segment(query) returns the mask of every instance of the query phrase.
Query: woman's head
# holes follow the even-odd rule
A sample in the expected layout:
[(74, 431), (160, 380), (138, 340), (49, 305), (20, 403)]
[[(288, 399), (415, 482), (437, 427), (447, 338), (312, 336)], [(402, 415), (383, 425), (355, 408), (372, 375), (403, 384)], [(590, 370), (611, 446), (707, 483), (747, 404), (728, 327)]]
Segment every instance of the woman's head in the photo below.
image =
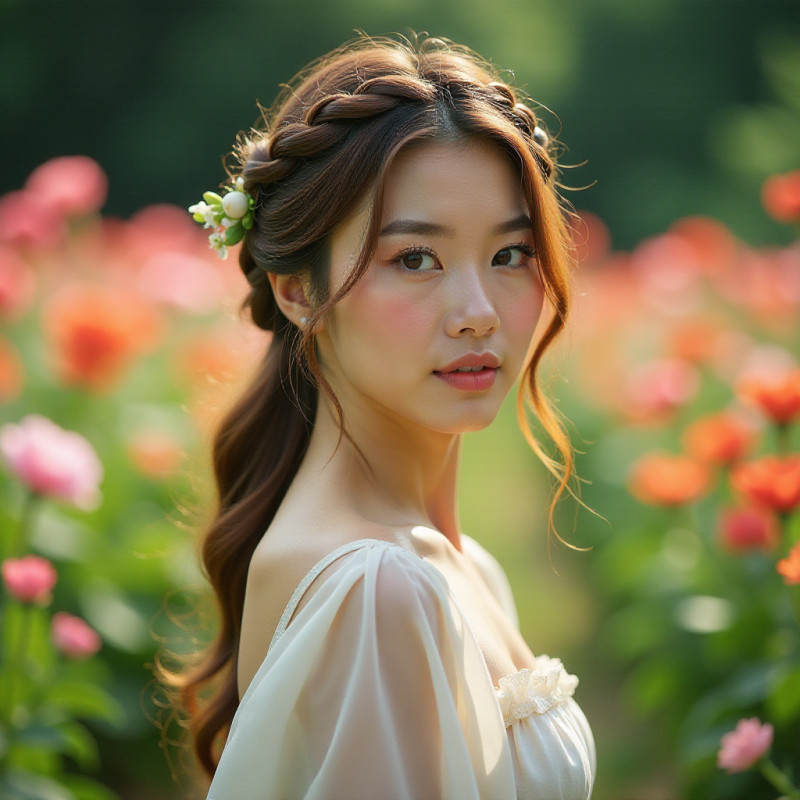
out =
[[(519, 101), (515, 90), (498, 79), (491, 67), (471, 51), (433, 38), (415, 44), (402, 40), (362, 37), (317, 60), (287, 85), (270, 110), (264, 113), (264, 126), (243, 138), (237, 152), (246, 188), (257, 200), (254, 229), (246, 235), (239, 262), (253, 289), (246, 302), (256, 324), (286, 338), (291, 351), (329, 395), (333, 394), (318, 365), (313, 335), (332, 307), (362, 279), (377, 249), (387, 171), (404, 152), (431, 141), (462, 143), (491, 142), (506, 158), (518, 177), (524, 211), (531, 221), (530, 229), (541, 285), (553, 314), (540, 343), (545, 347), (563, 325), (569, 306), (569, 263), (563, 219), (556, 192), (553, 146), (529, 106)], [(366, 222), (364, 238), (346, 279), (331, 292), (331, 249), (334, 233), (361, 211)], [(309, 324), (298, 331), (295, 321), (288, 320), (275, 299), (269, 274), (296, 276), (307, 296)], [(542, 353), (531, 350), (533, 369)]]

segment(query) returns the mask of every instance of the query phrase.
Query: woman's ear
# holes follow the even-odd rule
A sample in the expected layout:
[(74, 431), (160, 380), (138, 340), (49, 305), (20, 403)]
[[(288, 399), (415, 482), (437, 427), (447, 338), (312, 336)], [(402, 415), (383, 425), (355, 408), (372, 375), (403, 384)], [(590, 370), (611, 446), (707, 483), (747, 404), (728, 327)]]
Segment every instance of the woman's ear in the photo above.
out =
[(305, 321), (311, 316), (312, 308), (308, 300), (303, 282), (297, 275), (282, 275), (274, 273), (267, 273), (276, 302), (282, 313), (295, 325), (300, 328), (305, 327)]

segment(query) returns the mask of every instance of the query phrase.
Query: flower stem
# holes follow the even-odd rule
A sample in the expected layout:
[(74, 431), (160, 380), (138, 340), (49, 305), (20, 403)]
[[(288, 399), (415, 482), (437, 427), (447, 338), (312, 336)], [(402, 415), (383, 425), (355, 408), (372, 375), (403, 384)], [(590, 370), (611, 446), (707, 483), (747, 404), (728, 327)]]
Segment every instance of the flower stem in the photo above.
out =
[(26, 673), (25, 667), (31, 620), (33, 609), (29, 604), (22, 604), (18, 618), (16, 645), (14, 649), (8, 685), (8, 719), (13, 730), (15, 719), (15, 713), (17, 702), (17, 689), (22, 687), (22, 682)]
[(790, 425), (784, 422), (785, 423), (777, 423), (775, 427), (776, 431), (776, 437), (777, 451), (780, 457), (785, 457), (789, 451)]
[(759, 764), (760, 769), (765, 778), (782, 794), (790, 800), (800, 800), (800, 790), (792, 784), (788, 777), (769, 759), (763, 759)]
[(30, 536), (35, 511), (42, 496), (34, 491), (29, 491), (26, 495), (16, 532), (7, 544), (7, 557), (15, 557), (21, 554), (25, 547)]

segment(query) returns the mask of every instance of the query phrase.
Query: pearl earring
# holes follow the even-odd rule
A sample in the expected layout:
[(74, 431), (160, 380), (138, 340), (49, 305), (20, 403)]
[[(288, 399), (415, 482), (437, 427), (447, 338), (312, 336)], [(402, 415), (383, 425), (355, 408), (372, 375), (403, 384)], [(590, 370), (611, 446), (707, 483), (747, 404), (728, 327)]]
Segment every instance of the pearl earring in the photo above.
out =
[(300, 317), (300, 322), (301, 326), (305, 326), (308, 321), (308, 318), (304, 316)]

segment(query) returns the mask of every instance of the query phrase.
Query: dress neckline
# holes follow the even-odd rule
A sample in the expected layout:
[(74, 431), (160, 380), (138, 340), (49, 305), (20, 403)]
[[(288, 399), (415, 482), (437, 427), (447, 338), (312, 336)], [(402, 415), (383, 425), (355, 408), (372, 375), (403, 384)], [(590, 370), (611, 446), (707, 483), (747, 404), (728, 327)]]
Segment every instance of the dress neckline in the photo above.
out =
[[(510, 673), (498, 679), (497, 685), (492, 684), (506, 728), (534, 714), (540, 715), (571, 698), (578, 681), (576, 677), (566, 672), (560, 660), (543, 654), (537, 657), (534, 669), (526, 668)], [(439, 570), (414, 551), (398, 543), (376, 538), (364, 538), (345, 543), (331, 551), (313, 565), (297, 586), (285, 608), (269, 646), (267, 656), (285, 631), (292, 616), (305, 592), (316, 577), (329, 565), (338, 558), (354, 550), (377, 545), (396, 547), (413, 554), (441, 574)], [(461, 537), (472, 538), (462, 533)], [(469, 626), (469, 619), (464, 619)]]

